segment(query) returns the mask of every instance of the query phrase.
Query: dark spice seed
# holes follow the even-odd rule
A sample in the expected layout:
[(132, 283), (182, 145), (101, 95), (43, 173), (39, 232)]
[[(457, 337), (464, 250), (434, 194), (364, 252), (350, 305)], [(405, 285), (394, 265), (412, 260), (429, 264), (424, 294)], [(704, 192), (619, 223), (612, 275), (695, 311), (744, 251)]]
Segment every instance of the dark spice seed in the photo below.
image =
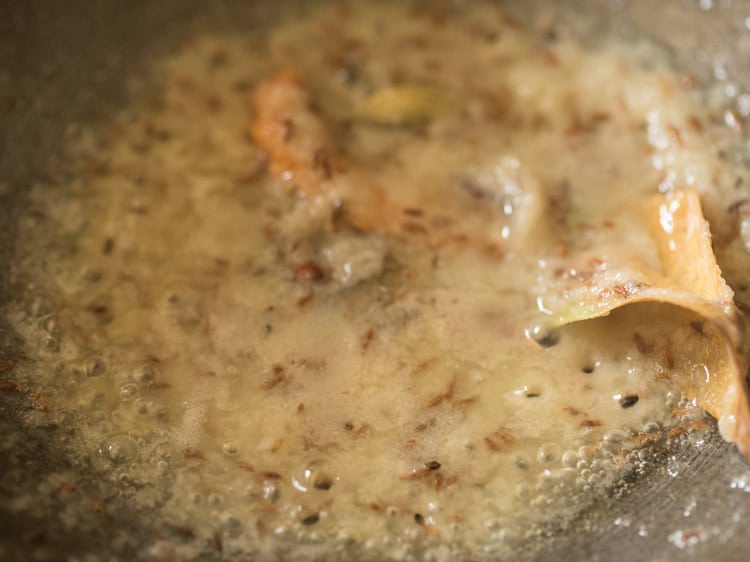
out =
[(426, 462), (425, 465), (429, 470), (436, 470), (440, 468), (442, 464), (435, 460), (431, 460), (433, 461)]
[(635, 395), (629, 395), (624, 397), (620, 399), (620, 404), (622, 408), (629, 408), (635, 405), (639, 400), (639, 396)]
[(320, 480), (319, 480), (314, 483), (314, 487), (317, 489), (324, 490), (329, 490), (332, 486), (332, 482), (328, 480), (324, 479)]
[(549, 348), (554, 346), (558, 344), (560, 340), (560, 337), (558, 333), (554, 331), (550, 331), (543, 334), (533, 340), (542, 347), (545, 348)]
[(322, 174), (325, 179), (330, 179), (332, 176), (332, 168), (328, 154), (324, 148), (320, 148), (315, 151), (314, 156), (313, 164), (314, 168), (320, 170)]
[(45, 544), (48, 540), (48, 535), (46, 529), (36, 529), (29, 535), (25, 538), (25, 542), (33, 544)]
[(298, 299), (297, 303), (296, 303), (298, 307), (303, 308), (312, 302), (314, 296), (314, 292), (311, 291), (306, 295)]
[(414, 519), (417, 524), (422, 525), (424, 524), (424, 517), (419, 513), (415, 513), (414, 515)]
[(323, 271), (313, 262), (307, 262), (296, 265), (294, 269), (294, 275), (297, 279), (310, 280), (320, 280), (323, 276)]
[(12, 381), (0, 381), (0, 392), (4, 392), (11, 393), (20, 392), (20, 386), (16, 382)]
[(211, 540), (211, 543), (216, 551), (218, 552), (222, 552), (223, 550), (223, 542), (220, 534), (218, 533), (214, 533)]
[(318, 522), (319, 520), (319, 514), (315, 513), (314, 513), (303, 518), (301, 521), (303, 525), (312, 525)]
[(0, 366), (0, 374), (10, 372), (14, 369), (15, 365), (13, 362), (8, 362)]
[(590, 374), (594, 372), (594, 366), (590, 365), (586, 365), (581, 369), (583, 373)]
[(188, 527), (182, 526), (178, 526), (173, 529), (174, 534), (180, 538), (186, 540), (193, 539), (195, 536), (195, 531)]
[(294, 134), (294, 124), (291, 119), (287, 119), (282, 120), (283, 131), (282, 136), (284, 141), (287, 142), (291, 140)]
[(402, 230), (408, 233), (413, 234), (424, 234), (429, 231), (422, 225), (415, 222), (406, 222), (401, 225)]
[(336, 232), (342, 221), (345, 217), (344, 204), (340, 201), (336, 201), (331, 211), (330, 221), (332, 229)]

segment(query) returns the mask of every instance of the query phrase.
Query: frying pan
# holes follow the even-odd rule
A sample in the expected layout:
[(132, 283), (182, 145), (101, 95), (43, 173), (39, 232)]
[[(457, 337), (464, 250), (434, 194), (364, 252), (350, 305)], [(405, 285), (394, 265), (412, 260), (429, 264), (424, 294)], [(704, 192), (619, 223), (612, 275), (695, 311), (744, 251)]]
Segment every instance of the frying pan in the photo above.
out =
[[(277, 19), (302, 8), (303, 2), (163, 0), (157, 3), (146, 0), (53, 1), (0, 2), (0, 306), (26, 287), (14, 268), (14, 226), (26, 207), (29, 188), (37, 183), (53, 187), (66, 180), (66, 163), (62, 158), (66, 125), (72, 122), (96, 125), (128, 101), (128, 85), (132, 80), (157, 81), (149, 62), (168, 52), (184, 36), (199, 31), (260, 33)], [(519, 545), (514, 560), (697, 560), (736, 561), (750, 559), (750, 465), (713, 430), (706, 439), (691, 446), (656, 451), (645, 466), (629, 472), (628, 482), (568, 524), (552, 523)], [(87, 461), (68, 454), (70, 430), (63, 422), (27, 426), (24, 414), (32, 410), (27, 393), (6, 384), (0, 392), (0, 560), (133, 560), (147, 557), (146, 546), (158, 539), (188, 540), (154, 513), (132, 506), (126, 494), (99, 480)], [(576, 2), (571, 0), (553, 6), (567, 26), (591, 40), (612, 33), (633, 37), (643, 34), (658, 41), (671, 55), (676, 66), (727, 81), (740, 93), (750, 86), (750, 1), (730, 0), (593, 0)], [(23, 363), (19, 341), (0, 316), (0, 382), (11, 380), (14, 367)], [(76, 483), (75, 501), (39, 485), (56, 473), (72, 474)], [(199, 560), (217, 560), (227, 558), (219, 549), (207, 547)], [(542, 1), (509, 4), (509, 8), (528, 14)], [(593, 13), (592, 18), (579, 18), (583, 11)], [(96, 501), (107, 503), (104, 511)]]

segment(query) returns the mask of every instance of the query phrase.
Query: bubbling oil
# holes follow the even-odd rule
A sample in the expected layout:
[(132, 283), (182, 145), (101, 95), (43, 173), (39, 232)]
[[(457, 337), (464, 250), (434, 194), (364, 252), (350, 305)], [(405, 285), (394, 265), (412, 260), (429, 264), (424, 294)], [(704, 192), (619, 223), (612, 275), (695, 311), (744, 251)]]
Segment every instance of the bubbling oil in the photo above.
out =
[[(265, 47), (241, 37), (194, 37), (163, 63), (159, 90), (122, 111), (107, 130), (77, 133), (69, 152), (78, 178), (52, 193), (42, 188), (31, 193), (41, 213), (22, 220), (27, 299), (11, 305), (7, 315), (24, 339), (30, 361), (19, 374), (34, 393), (37, 408), (25, 422), (32, 425), (53, 418), (73, 428), (72, 453), (136, 505), (156, 508), (158, 521), (184, 530), (185, 540), (162, 539), (143, 547), (142, 557), (167, 560), (243, 554), (254, 559), (327, 559), (358, 555), (399, 560), (495, 559), (512, 556), (538, 534), (563, 529), (574, 516), (645, 472), (664, 444), (679, 438), (687, 423), (700, 436), (702, 412), (674, 391), (657, 364), (623, 333), (637, 323), (641, 338), (659, 338), (671, 322), (657, 309), (642, 319), (623, 311), (596, 321), (549, 332), (536, 306), (535, 285), (543, 275), (537, 243), (516, 242), (502, 261), (460, 247), (428, 248), (408, 238), (346, 228), (327, 230), (316, 200), (288, 196), (262, 167), (263, 157), (246, 136), (247, 98), (254, 84), (280, 66), (295, 64), (326, 95), (321, 105), (336, 117), (349, 110), (346, 97), (355, 70), (372, 82), (398, 71), (454, 90), (463, 88), (462, 75), (428, 60), (431, 55), (471, 66), (507, 58), (514, 85), (546, 119), (568, 119), (570, 110), (559, 113), (574, 86), (595, 90), (599, 83), (547, 83), (547, 63), (523, 62), (540, 48), (535, 30), (504, 29), (501, 45), (478, 47), (474, 28), (488, 21), (503, 21), (503, 13), (486, 6), (467, 11), (447, 30), (428, 18), (407, 18), (403, 8), (380, 8), (373, 3), (355, 11), (319, 10), (304, 21), (280, 25)], [(479, 140), (466, 129), (466, 116), (435, 125), (451, 133), (451, 144), (426, 145), (422, 157), (414, 149), (436, 132), (390, 129), (350, 121), (352, 150), (408, 184), (428, 184), (434, 177), (465, 178), (484, 169), (472, 158), (457, 172), (453, 145), (463, 143), (480, 153), (509, 152), (510, 144)], [(573, 148), (563, 126), (542, 134), (524, 112), (512, 132), (530, 184), (539, 185), (575, 166), (591, 191), (613, 176), (613, 163), (591, 161), (597, 149), (626, 160), (629, 175), (616, 184), (656, 175), (650, 158), (630, 158), (648, 148), (651, 129)], [(610, 55), (591, 55), (567, 39), (555, 53), (570, 65), (597, 69), (610, 90), (613, 78), (625, 79), (658, 99), (663, 80)], [(336, 59), (346, 38), (320, 35), (340, 19), (369, 62)], [(436, 32), (443, 43), (399, 60), (391, 56), (405, 44), (430, 43)], [(508, 89), (489, 76), (480, 89), (466, 93), (471, 103), (487, 103), (487, 91)], [(574, 163), (549, 163), (536, 145), (555, 146)], [(515, 224), (505, 238), (535, 231)], [(301, 46), (312, 41), (321, 48), (307, 53)], [(542, 82), (549, 93), (528, 93)], [(503, 220), (520, 211), (504, 206)], [(70, 241), (67, 249), (53, 243), (54, 239)]]

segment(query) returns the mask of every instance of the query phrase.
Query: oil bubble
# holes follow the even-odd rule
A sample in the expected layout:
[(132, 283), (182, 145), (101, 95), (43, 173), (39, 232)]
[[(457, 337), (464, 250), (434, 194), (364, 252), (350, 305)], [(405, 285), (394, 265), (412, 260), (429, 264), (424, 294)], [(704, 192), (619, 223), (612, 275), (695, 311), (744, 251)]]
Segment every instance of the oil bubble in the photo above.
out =
[(305, 468), (298, 473), (292, 476), (291, 481), (294, 488), (303, 493), (308, 491), (311, 487), (312, 469), (308, 468)]
[(491, 517), (485, 520), (485, 527), (490, 530), (497, 529), (501, 528), (501, 523), (499, 519), (495, 517)]
[(123, 470), (115, 474), (117, 475), (114, 477), (121, 483), (127, 485), (132, 485), (136, 483), (136, 478), (135, 480), (134, 474), (126, 470)]
[(270, 481), (266, 481), (263, 483), (262, 494), (263, 499), (269, 502), (273, 502), (277, 501), (280, 497), (281, 493), (279, 487), (275, 482)]
[(74, 372), (87, 377), (94, 377), (99, 376), (105, 373), (107, 369), (107, 363), (99, 356), (93, 355), (82, 360), (78, 366), (74, 367)]
[(152, 404), (154, 403), (149, 403), (154, 416), (158, 421), (165, 422), (169, 420), (169, 414), (167, 410), (163, 406), (159, 406)]
[(528, 498), (531, 494), (532, 491), (530, 485), (522, 483), (517, 485), (515, 490), (517, 498)]
[(656, 422), (647, 422), (643, 427), (642, 431), (645, 433), (655, 433), (661, 430), (660, 425)]
[(107, 434), (111, 432), (113, 428), (112, 429), (112, 424), (106, 421), (103, 421), (96, 425), (96, 430), (101, 434)]
[(212, 493), (207, 498), (208, 505), (214, 508), (218, 508), (222, 506), (224, 502), (223, 498), (220, 494)]
[(100, 454), (105, 458), (116, 464), (126, 464), (135, 460), (138, 455), (138, 445), (135, 439), (128, 435), (122, 434), (111, 437), (104, 443), (100, 449)]
[(104, 422), (107, 420), (108, 416), (107, 412), (106, 412), (102, 410), (97, 410), (91, 414), (91, 420), (96, 423), (99, 423)]
[(78, 387), (79, 381), (73, 377), (64, 379), (62, 383), (62, 388), (72, 396)]
[(626, 437), (625, 431), (614, 429), (616, 430), (611, 430), (605, 433), (603, 437), (604, 441), (608, 443), (616, 444), (622, 442)]
[(56, 316), (52, 315), (48, 315), (50, 316), (43, 317), (40, 322), (40, 327), (45, 333), (54, 338), (59, 339), (62, 334), (62, 330), (59, 322)]
[(576, 479), (579, 473), (573, 468), (562, 468), (554, 473), (555, 477), (560, 481), (568, 483), (573, 483)]
[(554, 477), (553, 473), (550, 469), (546, 469), (538, 474), (536, 486), (537, 490), (544, 490), (550, 488), (554, 483)]
[(596, 454), (596, 448), (590, 445), (582, 445), (578, 450), (578, 455), (581, 460), (589, 461), (593, 459)]
[(175, 555), (175, 548), (168, 540), (160, 539), (156, 541), (148, 548), (147, 553), (152, 559), (168, 561), (173, 559)]
[(125, 402), (134, 399), (138, 394), (138, 386), (132, 383), (129, 383), (122, 386), (120, 390), (119, 396), (121, 401)]
[(575, 467), (578, 462), (578, 456), (575, 451), (569, 450), (564, 452), (561, 459), (564, 466), (569, 467)]
[(52, 309), (52, 302), (46, 297), (41, 296), (34, 298), (29, 307), (29, 313), (34, 317), (40, 317), (46, 314), (49, 314)]
[(546, 443), (539, 448), (537, 452), (537, 458), (538, 462), (543, 463), (551, 463), (555, 461), (559, 458), (560, 454), (560, 448), (558, 444), (552, 443)]
[(55, 352), (59, 350), (59, 342), (55, 337), (47, 336), (42, 339), (42, 345), (45, 350), (51, 352)]
[(152, 408), (153, 404), (150, 402), (142, 398), (137, 398), (134, 402), (134, 407), (136, 412), (141, 415), (145, 416), (149, 414)]
[(135, 368), (132, 374), (132, 378), (137, 382), (144, 383), (150, 383), (154, 381), (157, 377), (157, 370), (153, 364), (142, 364)]
[(653, 459), (654, 457), (654, 453), (652, 450), (646, 449), (642, 449), (637, 452), (638, 461), (639, 460), (643, 462), (647, 462)]
[(313, 483), (314, 487), (319, 490), (328, 490), (332, 487), (334, 479), (323, 473), (319, 472), (314, 476)]
[(258, 492), (256, 483), (252, 481), (249, 481), (242, 492), (242, 496), (247, 499), (253, 499), (258, 496)]
[(95, 268), (89, 265), (87, 265), (82, 268), (80, 275), (82, 280), (90, 283), (94, 283), (98, 281), (102, 278), (102, 274), (101, 270)]
[(73, 424), (76, 420), (76, 416), (74, 412), (70, 410), (66, 409), (61, 409), (56, 412), (55, 416), (55, 420), (58, 425), (65, 426), (69, 426)]
[(222, 452), (227, 456), (236, 456), (239, 450), (239, 447), (236, 441), (232, 440), (226, 440), (222, 445)]
[(301, 469), (295, 472), (292, 476), (291, 481), (294, 488), (301, 492), (307, 492), (313, 489), (327, 491), (333, 486), (335, 478), (327, 473), (322, 462), (318, 461), (312, 461), (307, 464)]
[(221, 516), (221, 524), (225, 533), (230, 537), (235, 538), (241, 535), (243, 530), (243, 526), (241, 521), (238, 517), (231, 513), (223, 513)]
[(534, 508), (547, 507), (551, 502), (549, 497), (543, 494), (539, 494), (539, 495), (532, 499), (530, 503)]

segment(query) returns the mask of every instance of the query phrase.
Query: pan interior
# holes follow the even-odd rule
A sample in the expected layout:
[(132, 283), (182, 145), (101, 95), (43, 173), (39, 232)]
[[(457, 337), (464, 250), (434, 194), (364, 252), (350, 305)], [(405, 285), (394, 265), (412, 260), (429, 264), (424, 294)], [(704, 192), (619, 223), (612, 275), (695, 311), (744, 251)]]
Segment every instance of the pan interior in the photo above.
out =
[[(126, 510), (162, 510), (157, 519), (159, 532), (144, 547), (130, 536), (134, 523), (123, 524), (118, 549), (155, 557), (221, 557), (226, 552), (249, 553), (256, 545), (255, 534), (243, 535), (247, 511), (261, 504), (237, 507), (238, 497), (278, 493), (277, 470), (256, 468), (256, 457), (245, 458), (236, 435), (242, 424), (263, 427), (264, 421), (241, 411), (234, 428), (213, 427), (208, 443), (191, 440), (202, 414), (196, 410), (179, 410), (186, 396), (179, 393), (182, 377), (205, 375), (207, 382), (190, 382), (191, 402), (211, 392), (242, 392), (242, 380), (216, 384), (212, 377), (239, 377), (244, 369), (266, 368), (239, 364), (237, 357), (212, 365), (210, 359), (196, 370), (193, 359), (206, 353), (196, 347), (206, 312), (200, 291), (216, 291), (214, 279), (226, 265), (241, 262), (244, 276), (258, 275), (259, 256), (244, 256), (240, 240), (255, 235), (245, 226), (261, 223), (265, 216), (251, 214), (262, 203), (258, 156), (242, 140), (246, 98), (255, 81), (272, 71), (274, 61), (256, 56), (265, 39), (207, 35), (180, 45), (172, 63), (155, 63), (158, 84), (131, 82), (132, 99), (118, 114), (92, 130), (67, 123), (65, 163), (65, 180), (40, 182), (25, 195), (30, 209), (18, 222), (21, 235), (11, 279), (16, 295), (7, 310), (26, 344), (25, 352), (33, 361), (20, 361), (8, 351), (9, 379), (31, 390), (29, 408), (24, 410), (10, 385), (2, 400), (15, 401), (15, 421), (24, 431), (13, 431), (9, 448), (18, 464), (8, 479), (23, 484), (6, 511), (41, 521), (53, 506), (65, 506), (67, 515), (50, 527), (67, 524), (95, 536), (108, 526), (102, 518), (124, 504)], [(140, 183), (173, 155), (170, 135), (188, 139), (190, 112), (168, 114), (158, 97), (166, 91), (210, 114), (215, 111), (222, 126), (210, 131), (202, 130), (181, 145), (185, 177), (164, 179), (161, 192), (146, 192)], [(176, 252), (190, 232), (164, 229), (185, 216), (199, 219), (192, 228), (212, 228), (215, 244), (230, 239), (230, 260), (213, 251), (189, 254), (175, 269), (154, 267), (165, 255), (158, 244)], [(713, 438), (699, 431), (689, 439), (681, 439), (676, 453), (672, 441), (640, 453), (665, 475), (690, 470), (682, 463)], [(126, 294), (132, 299), (124, 309), (145, 298), (149, 309), (163, 307), (164, 330), (152, 326), (153, 317), (130, 321), (147, 335), (111, 334), (117, 323), (109, 314), (130, 313), (105, 300), (112, 294)], [(31, 488), (22, 474), (21, 460), (40, 456), (29, 443), (49, 441), (50, 433), (56, 442), (39, 446), (66, 459)], [(507, 556), (530, 538), (501, 519), (481, 518), (498, 554)], [(297, 503), (291, 515), (299, 520), (308, 552), (325, 552), (311, 530), (321, 522), (306, 523), (322, 513), (318, 505)], [(569, 512), (557, 510), (533, 522), (531, 536), (538, 537), (577, 524)], [(172, 193), (181, 181), (193, 198), (201, 194), (220, 209), (203, 215), (162, 195)], [(104, 290), (92, 289), (112, 272), (103, 265), (109, 252), (126, 250), (133, 249), (118, 265), (120, 278)], [(186, 345), (180, 359), (159, 351), (160, 339), (174, 329), (188, 334), (178, 343)], [(307, 473), (336, 479), (340, 474), (312, 461), (283, 482), (288, 488), (293, 476), (302, 487)], [(421, 534), (426, 512), (399, 505), (396, 521), (406, 516)], [(210, 94), (233, 90), (232, 100), (185, 100), (203, 88)], [(275, 454), (276, 439), (260, 440), (258, 456)], [(514, 463), (537, 459), (544, 442), (513, 459)], [(668, 543), (691, 545), (691, 535), (679, 535), (677, 525)], [(52, 553), (43, 532), (36, 552), (40, 558)], [(96, 473), (97, 484), (83, 485), (78, 470)], [(256, 322), (266, 306), (243, 311)], [(237, 221), (210, 221), (211, 217), (237, 213)], [(611, 482), (595, 495), (598, 502), (606, 502)], [(229, 486), (216, 490), (215, 482), (228, 483), (228, 465), (235, 471)], [(154, 278), (138, 275), (145, 262), (154, 270)], [(400, 476), (424, 469), (412, 460)], [(275, 380), (273, 361), (260, 386)], [(451, 374), (431, 371), (451, 388)], [(314, 492), (322, 499), (340, 483), (332, 481), (332, 487)], [(646, 539), (651, 531), (648, 524), (636, 525)], [(153, 298), (139, 283), (153, 282)], [(261, 321), (258, 337), (275, 321)], [(22, 533), (26, 546), (35, 539), (30, 532)], [(671, 400), (666, 389), (659, 389), (661, 401)], [(423, 462), (438, 461), (437, 448)], [(118, 126), (139, 131), (121, 136)], [(376, 129), (372, 135), (401, 133)], [(613, 457), (588, 460), (612, 463)], [(619, 484), (624, 472), (602, 472), (617, 475)], [(342, 419), (342, 432), (352, 422)], [(227, 404), (220, 396), (213, 404)], [(378, 253), (377, 243), (367, 251)], [(214, 150), (216, 158), (203, 158)], [(648, 482), (648, 469), (640, 475)], [(159, 395), (174, 393), (165, 401)], [(717, 449), (732, 458), (727, 449)]]

